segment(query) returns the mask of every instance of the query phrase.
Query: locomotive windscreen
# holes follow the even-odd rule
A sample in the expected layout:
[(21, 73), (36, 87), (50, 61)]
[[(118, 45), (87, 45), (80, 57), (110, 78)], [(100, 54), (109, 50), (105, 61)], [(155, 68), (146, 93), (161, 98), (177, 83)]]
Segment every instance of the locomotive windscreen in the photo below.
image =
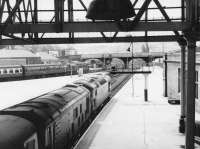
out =
[(134, 16), (135, 16), (135, 12), (131, 2), (130, 0), (93, 0), (90, 4), (87, 13), (86, 18), (94, 20), (117, 20), (130, 18)]

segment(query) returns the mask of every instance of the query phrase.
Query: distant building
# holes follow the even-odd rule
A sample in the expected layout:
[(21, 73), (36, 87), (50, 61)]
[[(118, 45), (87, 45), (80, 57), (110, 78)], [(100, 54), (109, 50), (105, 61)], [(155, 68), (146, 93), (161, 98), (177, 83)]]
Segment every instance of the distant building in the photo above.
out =
[(41, 64), (42, 62), (41, 63), (41, 58), (38, 56), (28, 51), (24, 50), (12, 50), (2, 49), (4, 50), (0, 50), (0, 65), (20, 65), (37, 64)]
[(36, 55), (41, 57), (41, 62), (42, 60), (43, 64), (59, 64), (60, 63), (59, 59), (54, 56), (49, 54), (45, 52), (37, 52)]
[[(180, 51), (176, 51), (176, 52), (171, 53), (167, 55), (167, 65), (165, 69), (167, 72), (167, 95), (170, 99), (179, 100), (180, 100), (181, 82), (181, 74), (180, 67), (181, 55)], [(195, 92), (196, 100), (196, 110), (200, 112), (200, 76), (200, 48), (197, 48), (196, 57), (196, 85), (196, 94)]]
[(54, 50), (49, 50), (48, 53), (53, 56), (58, 57), (59, 56), (59, 52)]

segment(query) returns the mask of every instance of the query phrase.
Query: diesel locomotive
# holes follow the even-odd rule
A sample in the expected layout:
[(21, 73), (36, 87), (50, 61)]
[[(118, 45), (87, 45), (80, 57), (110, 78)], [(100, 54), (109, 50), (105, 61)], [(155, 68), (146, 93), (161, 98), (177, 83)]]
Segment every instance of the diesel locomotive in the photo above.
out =
[(111, 77), (107, 74), (103, 73), (99, 73), (83, 79), (76, 81), (61, 88), (37, 97), (0, 111), (0, 148), (5, 149), (65, 149), (69, 148), (74, 138), (79, 132), (81, 128), (85, 125), (89, 118), (102, 104), (110, 95), (112, 88), (112, 84), (118, 86), (120, 82), (119, 76), (117, 80), (111, 80)]

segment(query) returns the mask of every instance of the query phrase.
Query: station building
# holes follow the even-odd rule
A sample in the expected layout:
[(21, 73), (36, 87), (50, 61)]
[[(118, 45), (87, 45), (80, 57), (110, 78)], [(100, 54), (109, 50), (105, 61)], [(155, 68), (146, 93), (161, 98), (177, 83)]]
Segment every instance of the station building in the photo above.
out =
[(29, 51), (25, 50), (13, 50), (4, 49), (0, 50), (0, 64), (1, 66), (10, 65), (22, 65), (37, 64), (41, 64), (42, 62), (40, 57), (36, 55)]
[(36, 55), (42, 58), (41, 59), (41, 60), (43, 64), (60, 64), (60, 60), (53, 55), (50, 54), (46, 52), (37, 52)]
[[(167, 85), (167, 95), (169, 99), (176, 100), (180, 100), (181, 82), (181, 62), (181, 50), (174, 52), (168, 54), (167, 57), (165, 70), (166, 72), (166, 77), (165, 82)], [(195, 92), (196, 100), (196, 109), (199, 113), (200, 111), (200, 48), (199, 46), (196, 50), (196, 82), (195, 84), (196, 88)], [(186, 71), (186, 76), (187, 74), (187, 70)], [(187, 61), (187, 57), (186, 60)], [(187, 66), (187, 62), (186, 63)], [(187, 69), (187, 67), (185, 68)]]

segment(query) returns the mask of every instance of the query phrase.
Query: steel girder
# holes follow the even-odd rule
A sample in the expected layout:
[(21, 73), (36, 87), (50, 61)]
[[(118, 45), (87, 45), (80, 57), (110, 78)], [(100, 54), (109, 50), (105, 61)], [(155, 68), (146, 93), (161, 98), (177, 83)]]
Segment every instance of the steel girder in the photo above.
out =
[[(152, 36), (144, 37), (146, 36), (130, 37), (124, 37), (106, 38), (107, 39), (100, 37), (90, 37), (74, 38), (73, 40), (69, 38), (42, 38), (38, 40), (39, 39), (33, 39), (31, 40), (27, 38), (28, 39), (4, 39), (0, 40), (0, 45), (21, 45), (40, 44), (60, 44), (79, 43), (112, 43), (117, 42), (115, 43), (126, 42), (142, 42), (146, 41), (151, 42), (164, 42), (162, 41), (169, 42), (175, 42), (178, 40), (177, 36), (173, 35), (169, 35), (167, 36)], [(199, 39), (200, 41), (200, 38)]]
[[(62, 32), (80, 32), (78, 33), (85, 32), (124, 32), (124, 31), (120, 29), (118, 23), (114, 22), (71, 22), (63, 24), (63, 27)], [(132, 29), (128, 31), (181, 31), (188, 30), (190, 26), (190, 24), (186, 22), (140, 22)], [(37, 33), (44, 33), (42, 32), (51, 33), (56, 33), (57, 29), (57, 24), (52, 23), (30, 24), (24, 24), (16, 23), (14, 24), (10, 24), (4, 29), (3, 33), (8, 33), (6, 34), (13, 33), (32, 33), (30, 32)], [(131, 25), (131, 22), (121, 22), (120, 25), (125, 27)], [(0, 28), (4, 27), (0, 24)], [(199, 28), (199, 26), (196, 27)]]

